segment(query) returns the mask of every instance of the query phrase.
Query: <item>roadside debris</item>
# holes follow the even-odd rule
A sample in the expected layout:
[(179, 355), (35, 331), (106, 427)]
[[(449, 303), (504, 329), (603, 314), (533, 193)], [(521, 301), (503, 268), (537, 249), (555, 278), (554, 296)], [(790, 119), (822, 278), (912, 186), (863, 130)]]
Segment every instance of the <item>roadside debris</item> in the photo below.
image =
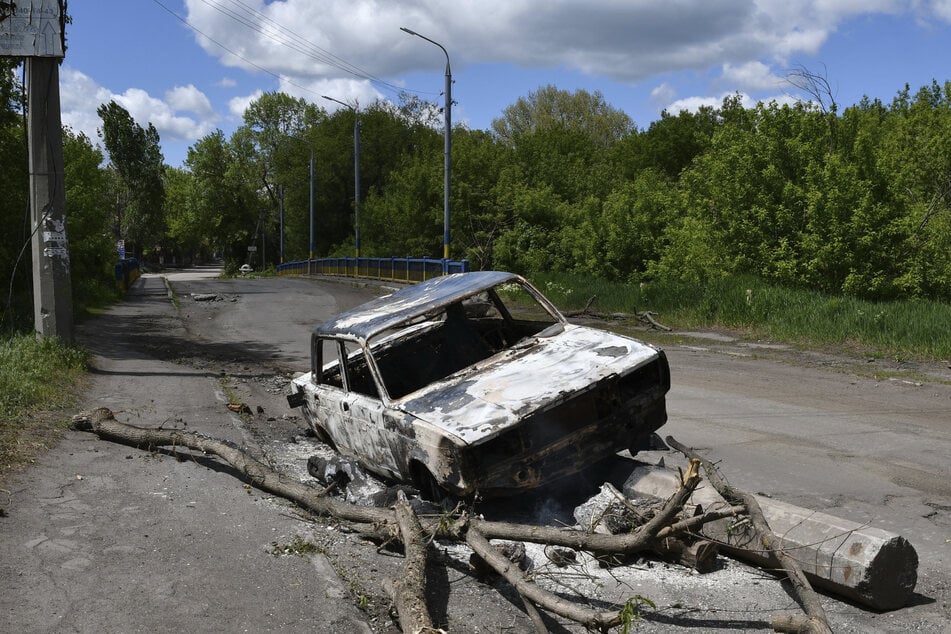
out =
[(216, 293), (193, 293), (189, 295), (195, 302), (215, 302), (224, 301), (237, 302), (239, 298), (236, 294), (229, 297), (225, 297)]
[[(283, 475), (229, 443), (182, 430), (130, 426), (116, 421), (110, 410), (102, 408), (73, 418), (73, 429), (92, 432), (105, 439), (146, 447), (173, 447), (176, 452), (193, 450), (217, 456), (240, 472), (253, 487), (284, 497), (304, 509), (350, 523), (350, 529), (378, 543), (403, 543), (406, 557), (402, 576), (384, 583), (398, 609), (403, 631), (420, 631), (433, 625), (429, 606), (425, 602), (425, 565), (434, 541), (465, 543), (486, 566), (503, 577), (520, 595), (536, 626), (543, 621), (539, 614), (546, 611), (590, 628), (604, 630), (625, 624), (624, 606), (595, 608), (598, 602), (570, 600), (537, 584), (522, 567), (531, 568), (525, 553), (525, 543), (543, 544), (553, 561), (570, 562), (582, 550), (601, 559), (606, 555), (622, 557), (657, 552), (660, 544), (674, 540), (683, 540), (721, 519), (748, 517), (757, 530), (755, 544), (730, 544), (730, 552), (756, 550), (766, 553), (771, 571), (781, 565), (791, 576), (794, 589), (806, 616), (780, 614), (771, 621), (776, 632), (831, 632), (811, 586), (795, 560), (800, 558), (764, 519), (764, 512), (750, 510), (755, 498), (728, 486), (710, 464), (668, 437), (668, 444), (691, 456), (689, 466), (681, 476), (675, 476), (673, 492), (665, 499), (656, 500), (651, 511), (641, 513), (641, 506), (609, 487), (603, 487), (598, 504), (591, 503), (590, 519), (599, 513), (597, 505), (610, 510), (617, 503), (628, 512), (633, 505), (636, 525), (617, 534), (603, 534), (587, 528), (504, 523), (486, 520), (474, 515), (466, 505), (429, 517), (421, 517), (408, 501), (411, 491), (397, 490), (395, 509), (354, 505), (334, 498), (329, 492)], [(701, 480), (701, 463), (710, 481), (732, 506), (717, 508), (689, 504)], [(509, 542), (505, 551), (491, 540)], [(346, 470), (343, 461), (336, 470)]]
[(671, 328), (655, 320), (656, 313), (649, 311), (636, 311), (632, 314), (620, 312), (612, 313), (605, 313), (591, 310), (591, 306), (597, 296), (595, 295), (590, 298), (583, 309), (565, 312), (565, 317), (586, 317), (606, 321), (622, 321), (635, 319), (654, 329), (670, 332)]
[[(812, 584), (834, 595), (857, 602), (877, 610), (893, 610), (904, 606), (914, 590), (917, 579), (918, 556), (913, 546), (901, 536), (873, 527), (754, 494), (772, 531), (778, 536), (778, 548), (793, 554)], [(701, 531), (702, 535), (720, 544), (720, 552), (763, 568), (769, 568), (769, 558), (755, 544), (755, 532), (747, 518), (731, 518), (706, 524)], [(678, 473), (665, 468), (641, 465), (636, 467), (623, 487), (624, 496), (665, 499), (678, 489)], [(726, 507), (730, 504), (710, 486), (700, 486), (689, 501), (706, 511)]]
[(246, 403), (229, 403), (225, 405), (230, 411), (250, 416), (254, 414), (251, 409)]

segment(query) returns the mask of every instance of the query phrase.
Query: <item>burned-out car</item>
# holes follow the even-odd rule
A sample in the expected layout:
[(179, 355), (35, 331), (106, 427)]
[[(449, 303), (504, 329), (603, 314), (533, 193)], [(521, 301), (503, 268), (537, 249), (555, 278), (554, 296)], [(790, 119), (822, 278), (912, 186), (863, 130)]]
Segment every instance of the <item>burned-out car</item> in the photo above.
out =
[(623, 449), (633, 450), (666, 421), (665, 396), (670, 386), (669, 365), (663, 352), (633, 339), (584, 326), (570, 324), (542, 294), (517, 274), (490, 271), (448, 275), (410, 286), (339, 315), (313, 330), (311, 371), (293, 380), (288, 404), (302, 407), (304, 416), (318, 437), (380, 476), (412, 483), (431, 496), (445, 491), (461, 497), (478, 491), (485, 496), (516, 492), (568, 475)]

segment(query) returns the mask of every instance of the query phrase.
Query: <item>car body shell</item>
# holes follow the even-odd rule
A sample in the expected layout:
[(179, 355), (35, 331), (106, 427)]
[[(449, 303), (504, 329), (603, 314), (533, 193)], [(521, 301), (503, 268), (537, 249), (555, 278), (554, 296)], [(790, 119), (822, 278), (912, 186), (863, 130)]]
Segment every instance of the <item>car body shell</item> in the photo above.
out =
[[(633, 449), (666, 421), (665, 395), (671, 382), (664, 352), (630, 338), (568, 322), (544, 296), (517, 274), (499, 272), (476, 272), (444, 276), (380, 297), (317, 327), (312, 334), (312, 369), (293, 381), (289, 403), (302, 406), (304, 417), (319, 436), (378, 475), (423, 486), (434, 486), (456, 495), (499, 495), (530, 488), (571, 474), (622, 449)], [(463, 330), (453, 330), (453, 307), (464, 307), (468, 316)], [(504, 306), (511, 288), (525, 300), (520, 305)], [(540, 317), (523, 318), (517, 311), (530, 304)], [(496, 317), (477, 316), (481, 311), (491, 311)]]

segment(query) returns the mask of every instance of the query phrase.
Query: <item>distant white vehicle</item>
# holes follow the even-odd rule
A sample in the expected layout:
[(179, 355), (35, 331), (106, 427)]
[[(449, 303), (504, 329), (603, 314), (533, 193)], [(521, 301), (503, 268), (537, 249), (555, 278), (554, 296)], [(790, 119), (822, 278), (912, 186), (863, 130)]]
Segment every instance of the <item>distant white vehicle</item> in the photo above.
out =
[(250, 265), (246, 264), (244, 264), (239, 267), (239, 272), (243, 274), (249, 273), (253, 271), (253, 269)]

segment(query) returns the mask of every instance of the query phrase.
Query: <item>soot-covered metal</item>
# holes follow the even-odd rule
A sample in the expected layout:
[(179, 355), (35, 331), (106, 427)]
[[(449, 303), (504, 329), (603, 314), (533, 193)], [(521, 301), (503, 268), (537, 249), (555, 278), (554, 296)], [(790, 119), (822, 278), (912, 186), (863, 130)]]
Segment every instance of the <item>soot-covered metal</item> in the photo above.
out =
[(500, 272), (476, 272), (436, 278), (374, 300), (316, 328), (312, 334), (312, 370), (293, 381), (289, 404), (302, 407), (304, 416), (319, 437), (379, 476), (410, 482), (429, 492), (444, 490), (456, 495), (498, 495), (530, 488), (576, 472), (620, 450), (635, 448), (666, 421), (665, 396), (670, 386), (669, 367), (664, 352), (633, 339), (568, 322), (545, 297), (518, 275)]

